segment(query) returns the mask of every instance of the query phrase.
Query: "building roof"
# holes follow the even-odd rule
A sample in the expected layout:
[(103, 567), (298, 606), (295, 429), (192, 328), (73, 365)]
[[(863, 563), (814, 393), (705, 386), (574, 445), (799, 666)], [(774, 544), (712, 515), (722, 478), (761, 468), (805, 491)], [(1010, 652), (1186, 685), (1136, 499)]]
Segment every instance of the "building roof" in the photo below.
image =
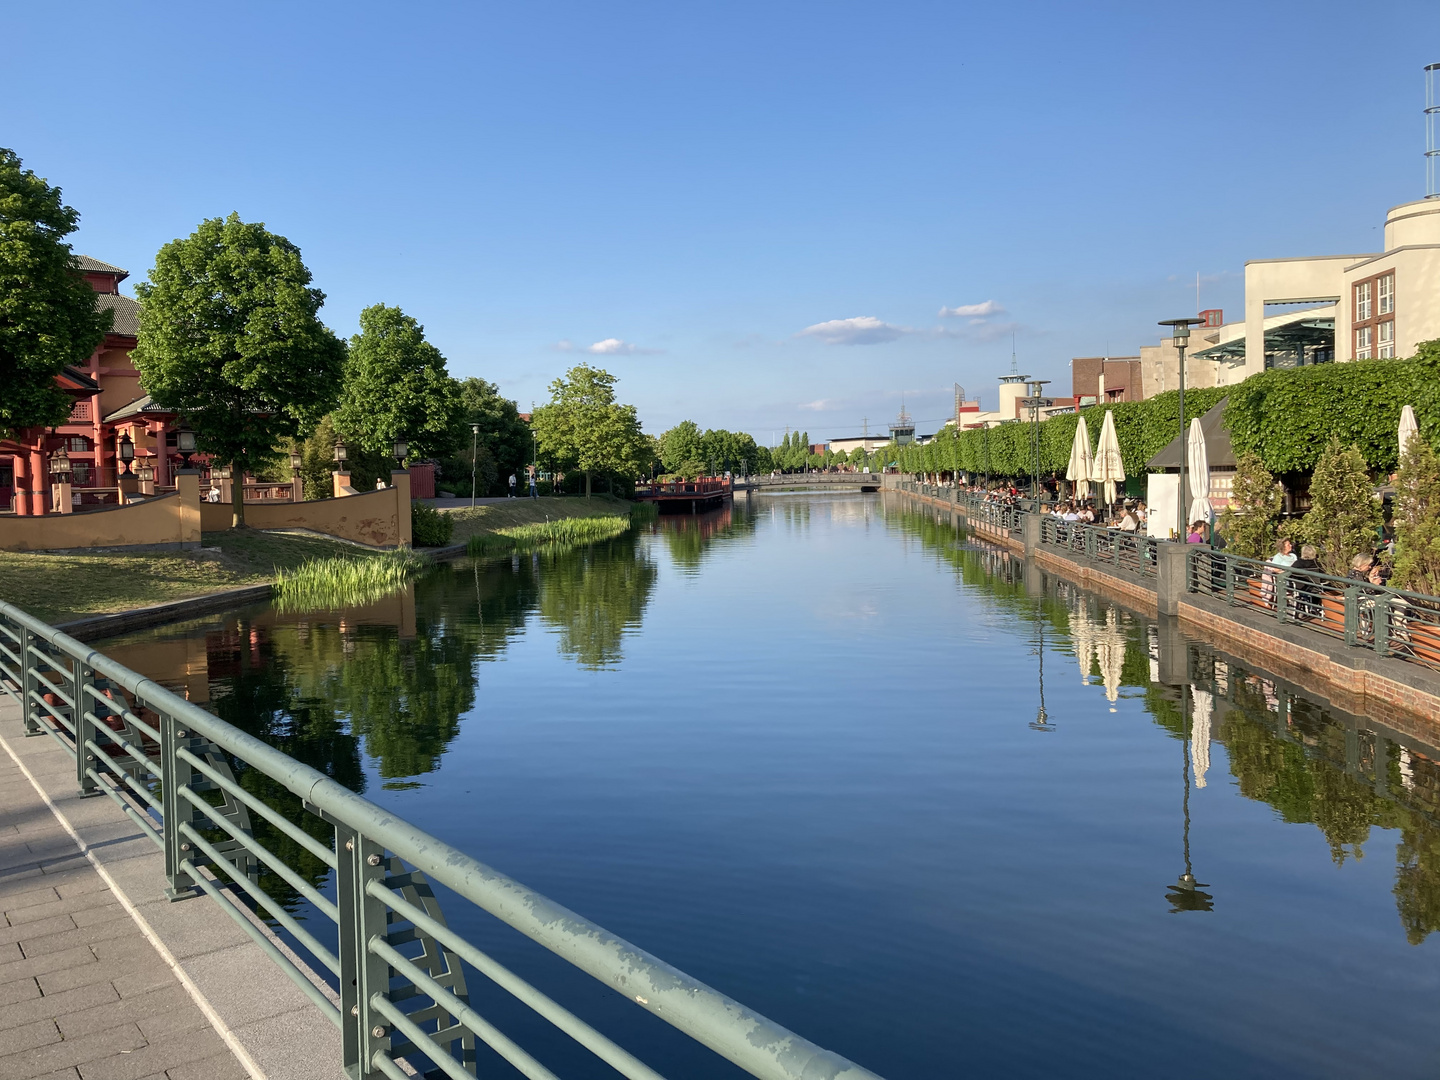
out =
[(103, 417), (103, 421), (107, 423), (120, 421), (144, 414), (173, 415), (173, 410), (160, 407), (153, 402), (151, 397), (147, 394), (125, 405)]
[(117, 294), (99, 293), (97, 297), (98, 306), (102, 309), (108, 309), (114, 311), (112, 333), (135, 338), (138, 334), (139, 319), (141, 304), (132, 298)]
[(72, 366), (67, 366), (56, 379), (62, 390), (79, 392), (79, 396), (88, 396), (99, 391), (99, 384), (87, 374)]
[[(1224, 414), (1229, 397), (1220, 401), (1200, 418), (1200, 426), (1205, 438), (1208, 464), (1212, 468), (1235, 468), (1236, 462), (1229, 431), (1224, 425)], [(1181, 457), (1181, 436), (1177, 436), (1146, 463), (1146, 469), (1173, 470), (1179, 471)], [(1186, 435), (1188, 438), (1188, 422)]]
[(111, 273), (128, 276), (128, 271), (85, 255), (75, 256), (79, 268), (82, 272)]

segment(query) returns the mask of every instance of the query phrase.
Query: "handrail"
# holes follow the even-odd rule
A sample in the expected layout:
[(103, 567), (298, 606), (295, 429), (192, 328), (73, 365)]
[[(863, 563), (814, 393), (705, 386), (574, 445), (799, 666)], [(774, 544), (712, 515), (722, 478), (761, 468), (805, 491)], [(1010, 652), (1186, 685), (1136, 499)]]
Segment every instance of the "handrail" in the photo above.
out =
[(1136, 531), (1128, 531), (1113, 527), (1097, 526), (1081, 522), (1067, 522), (1056, 515), (1041, 515), (1040, 542), (1045, 545), (1059, 547), (1102, 563), (1146, 577), (1156, 577), (1158, 558), (1157, 539)]
[[(397, 1058), (424, 1072), (427, 1060), (451, 1076), (474, 1076), (476, 1038), (533, 1075), (551, 1074), (470, 1007), (460, 958), (627, 1077), (655, 1080), (659, 1075), (598, 1031), (469, 944), (445, 924), (426, 879), (440, 883), (761, 1080), (879, 1080), (876, 1074), (809, 1041), (419, 828), (11, 604), (0, 602), (0, 687), (21, 703), (27, 734), (49, 734), (71, 754), (82, 791), (108, 794), (164, 850), (168, 894), (178, 900), (199, 890), (215, 899), (342, 1029), (346, 1070), (354, 1077), (403, 1076)], [(334, 871), (337, 899), (312, 905), (322, 915), (334, 914), (337, 948), (332, 951), (289, 917), (281, 921), (303, 947), (339, 976), (341, 1006), (337, 1011), (241, 909), (227, 878), (278, 918), (281, 908), (257, 881), (259, 865), (315, 900), (318, 894), (249, 830), (249, 808), (293, 842), (313, 835), (230, 778), (225, 754), (279, 783), (299, 800), (302, 810), (333, 827), (334, 845), (298, 843)], [(108, 744), (142, 759), (128, 767), (101, 744)]]

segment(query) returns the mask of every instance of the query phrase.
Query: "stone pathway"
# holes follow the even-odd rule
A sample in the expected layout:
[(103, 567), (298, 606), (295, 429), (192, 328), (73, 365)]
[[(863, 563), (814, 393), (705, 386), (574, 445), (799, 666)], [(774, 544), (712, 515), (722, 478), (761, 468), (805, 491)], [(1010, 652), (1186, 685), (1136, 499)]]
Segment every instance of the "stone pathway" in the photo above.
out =
[(61, 1080), (230, 1080), (248, 1075), (155, 947), (63, 827), (7, 752), (0, 751), (0, 970), (0, 1080)]

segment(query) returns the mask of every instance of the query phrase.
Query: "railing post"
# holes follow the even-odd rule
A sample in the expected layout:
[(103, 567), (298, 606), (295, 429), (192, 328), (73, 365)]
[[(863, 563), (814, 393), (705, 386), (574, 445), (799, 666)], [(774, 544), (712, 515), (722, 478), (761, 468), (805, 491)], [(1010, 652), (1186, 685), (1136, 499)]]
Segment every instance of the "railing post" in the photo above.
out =
[(19, 641), (21, 704), (26, 737), (44, 734), (39, 721), (32, 716), (33, 703), (32, 696), (38, 685), (32, 666), (33, 662), (31, 651), (33, 636), (32, 632), (22, 624), (19, 628)]
[(1234, 606), (1235, 572), (1235, 563), (1228, 555), (1222, 555), (1225, 571), (1225, 595), (1227, 606)]
[(100, 743), (93, 724), (87, 717), (96, 705), (89, 691), (94, 687), (94, 671), (77, 658), (73, 663), (74, 672), (73, 687), (76, 702), (73, 714), (75, 736), (76, 770), (77, 785), (81, 794), (86, 796), (100, 793), (94, 781), (87, 774), (90, 767), (95, 764), (95, 757), (87, 746), (88, 742)]
[(1276, 576), (1276, 596), (1275, 611), (1277, 620), (1282, 622), (1286, 621), (1286, 613), (1288, 605), (1288, 589), (1289, 573), (1288, 569), (1282, 568)]
[(390, 1050), (388, 1022), (371, 1006), (371, 996), (389, 994), (389, 965), (368, 949), (372, 938), (385, 938), (387, 921), (384, 905), (365, 891), (370, 881), (383, 881), (386, 871), (383, 849), (352, 828), (336, 823), (337, 904), (339, 915), (339, 972), (344, 1070), (352, 1080), (362, 1080), (381, 1075), (372, 1065), (376, 1050)]
[(1358, 588), (1353, 586), (1346, 589), (1344, 601), (1344, 637), (1346, 644), (1352, 646), (1356, 644), (1358, 639)]
[(169, 884), (165, 894), (172, 902), (200, 895), (188, 873), (180, 868), (181, 861), (190, 858), (192, 845), (181, 833), (181, 825), (194, 823), (196, 811), (189, 801), (180, 796), (179, 791), (193, 782), (194, 771), (192, 766), (178, 758), (177, 751), (181, 746), (194, 753), (195, 741), (188, 730), (170, 714), (162, 711), (159, 715), (161, 777), (165, 874)]
[(1390, 610), (1389, 595), (1381, 594), (1374, 597), (1372, 613), (1373, 647), (1378, 656), (1384, 657), (1389, 655), (1390, 621)]

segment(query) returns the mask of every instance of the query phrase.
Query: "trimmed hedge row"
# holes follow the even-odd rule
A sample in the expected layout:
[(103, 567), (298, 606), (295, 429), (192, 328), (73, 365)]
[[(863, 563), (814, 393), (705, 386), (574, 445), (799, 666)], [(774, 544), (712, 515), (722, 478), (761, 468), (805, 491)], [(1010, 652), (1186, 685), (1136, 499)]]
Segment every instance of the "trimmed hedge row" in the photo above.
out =
[[(1226, 419), (1236, 454), (1252, 449), (1273, 474), (1311, 471), (1333, 434), (1345, 445), (1358, 445), (1370, 468), (1387, 473), (1398, 466), (1398, 419), (1404, 403), (1414, 406), (1423, 438), (1440, 449), (1440, 342), (1422, 343), (1413, 359), (1377, 360), (1265, 371), (1234, 386), (1186, 390), (1186, 420), (1200, 416), (1228, 395)], [(1127, 477), (1143, 474), (1145, 463), (1174, 438), (1179, 429), (1178, 392), (1170, 391), (1143, 401), (1098, 405), (1040, 423), (1040, 470), (1043, 475), (1065, 472), (1079, 415), (1084, 415), (1093, 447), (1107, 411), (1112, 412)], [(1034, 465), (1033, 428), (1027, 423), (1011, 423), (985, 430), (945, 428), (926, 446), (887, 447), (886, 462), (895, 461), (904, 472), (962, 471), (1020, 478), (1031, 474)]]

